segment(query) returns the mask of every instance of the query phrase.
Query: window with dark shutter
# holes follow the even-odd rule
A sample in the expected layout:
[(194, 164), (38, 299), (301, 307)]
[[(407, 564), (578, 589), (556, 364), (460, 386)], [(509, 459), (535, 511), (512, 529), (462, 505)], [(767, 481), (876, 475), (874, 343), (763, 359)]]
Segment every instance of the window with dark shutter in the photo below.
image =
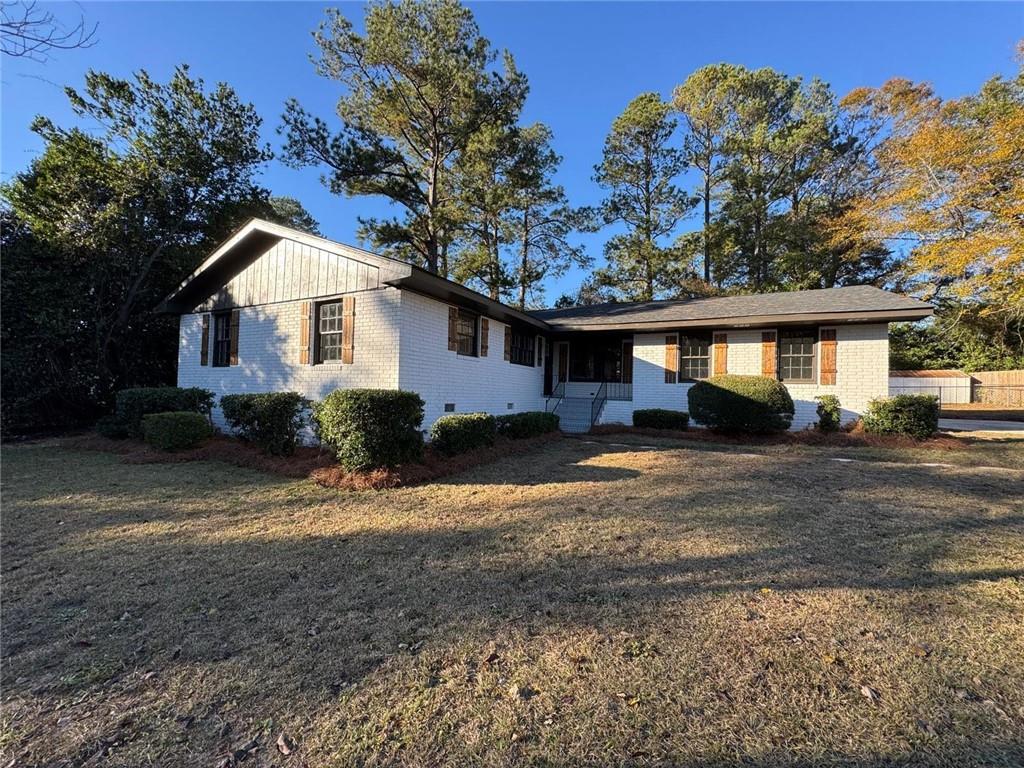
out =
[(221, 312), (214, 315), (213, 362), (213, 367), (226, 367), (230, 365), (231, 340), (231, 326), (232, 312)]
[(336, 361), (341, 361), (342, 357), (343, 337), (343, 307), (341, 301), (331, 301), (317, 304), (316, 323), (317, 338), (316, 343), (316, 361), (320, 363)]
[(478, 314), (459, 308), (456, 321), (456, 328), (457, 354), (465, 356), (478, 356)]
[(816, 331), (812, 329), (800, 329), (783, 331), (779, 333), (778, 345), (779, 363), (778, 370), (780, 380), (793, 383), (813, 383), (815, 379), (815, 351)]
[(708, 378), (710, 369), (710, 334), (691, 334), (681, 336), (679, 344), (680, 354), (680, 365), (679, 369), (680, 381), (694, 381)]

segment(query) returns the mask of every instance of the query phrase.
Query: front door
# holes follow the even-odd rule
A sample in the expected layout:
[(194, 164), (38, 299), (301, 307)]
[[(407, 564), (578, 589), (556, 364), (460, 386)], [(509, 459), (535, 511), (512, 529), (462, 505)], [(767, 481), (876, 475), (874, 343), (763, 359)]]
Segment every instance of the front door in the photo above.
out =
[(558, 382), (567, 382), (568, 378), (568, 342), (558, 342), (558, 355), (557, 378)]

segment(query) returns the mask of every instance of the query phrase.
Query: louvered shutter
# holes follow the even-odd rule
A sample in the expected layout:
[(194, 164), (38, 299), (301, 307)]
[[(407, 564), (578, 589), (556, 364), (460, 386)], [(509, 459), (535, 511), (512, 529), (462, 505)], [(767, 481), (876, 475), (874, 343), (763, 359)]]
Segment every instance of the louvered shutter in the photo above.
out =
[(678, 376), (679, 352), (677, 335), (669, 335), (665, 337), (665, 350), (664, 381), (668, 384), (676, 384)]
[(312, 306), (311, 302), (300, 302), (299, 308), (300, 314), (299, 363), (303, 365), (310, 365), (311, 353), (310, 345), (311, 339), (311, 316)]
[(207, 366), (209, 362), (210, 330), (210, 314), (203, 314), (201, 319), (202, 321), (200, 359), (200, 366)]
[(449, 306), (448, 311), (448, 351), (458, 351), (458, 337), (457, 333), (458, 317), (458, 308)]
[(229, 359), (229, 365), (234, 366), (238, 365), (239, 334), (240, 318), (240, 309), (235, 309), (231, 311), (230, 324)]
[(511, 326), (506, 326), (504, 336), (504, 361), (511, 361), (511, 353), (512, 331)]
[(764, 331), (762, 334), (762, 375), (771, 378), (777, 378), (777, 333), (774, 331)]
[(820, 331), (821, 365), (820, 376), (822, 385), (835, 385), (836, 381), (837, 365), (837, 342), (835, 329), (823, 329)]
[(355, 296), (345, 296), (342, 301), (342, 364), (350, 364), (353, 362), (354, 340), (355, 310)]
[(713, 338), (714, 366), (714, 375), (722, 375), (726, 374), (728, 369), (727, 356), (727, 350), (728, 346), (726, 333), (714, 333)]
[(480, 342), (480, 356), (485, 358), (488, 354), (489, 338), (489, 319), (483, 316), (480, 321), (480, 333), (481, 337)]

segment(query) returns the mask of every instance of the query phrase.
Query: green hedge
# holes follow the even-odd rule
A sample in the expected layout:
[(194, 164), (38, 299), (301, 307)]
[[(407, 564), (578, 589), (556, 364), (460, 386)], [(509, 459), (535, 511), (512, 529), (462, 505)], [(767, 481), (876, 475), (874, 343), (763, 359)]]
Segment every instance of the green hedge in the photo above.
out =
[(156, 387), (152, 388), (130, 388), (118, 392), (115, 398), (115, 416), (125, 427), (130, 436), (137, 437), (143, 435), (142, 420), (145, 415), (154, 413), (177, 412), (187, 411), (200, 413), (209, 417), (212, 407), (214, 396), (211, 391), (200, 388)]
[(933, 395), (900, 394), (892, 397), (872, 400), (863, 418), (863, 424), (866, 432), (874, 434), (892, 434), (905, 435), (920, 439), (928, 438), (937, 431), (940, 406), (938, 398)]
[(818, 418), (816, 428), (822, 432), (829, 433), (838, 431), (840, 427), (841, 415), (840, 399), (834, 395), (822, 395), (815, 398), (818, 403), (816, 410)]
[(124, 439), (130, 436), (125, 424), (114, 415), (108, 415), (99, 419), (95, 425), (95, 429), (101, 436), (117, 440)]
[(632, 420), (635, 427), (671, 430), (687, 430), (690, 416), (684, 412), (680, 412), (667, 409), (651, 408), (653, 409), (638, 409), (633, 411)]
[(351, 471), (394, 466), (422, 458), (422, 441), (421, 431), (424, 402), (417, 393), (395, 390), (370, 389), (338, 389), (313, 406), (313, 420), (322, 441), (334, 449), (342, 466)]
[(497, 429), (497, 423), (494, 416), (484, 413), (469, 413), (443, 416), (436, 421), (430, 430), (431, 444), (436, 450), (447, 455), (460, 454), (478, 448), (493, 445)]
[(225, 419), (241, 439), (253, 443), (265, 453), (273, 455), (292, 455), (298, 443), (298, 434), (306, 422), (303, 414), (309, 406), (309, 401), (297, 392), (269, 392), (271, 393), (237, 394), (222, 396), (220, 406)]
[(721, 375), (694, 384), (688, 391), (689, 414), (691, 418), (712, 430), (728, 433), (772, 433), (784, 431), (791, 425), (795, 407), (790, 395), (782, 383), (771, 378), (759, 376)]
[(560, 418), (557, 414), (536, 411), (502, 415), (496, 417), (496, 428), (499, 435), (513, 439), (525, 439), (556, 431), (559, 429)]
[(142, 417), (143, 436), (146, 442), (153, 447), (166, 451), (182, 450), (195, 447), (212, 434), (212, 429), (206, 416), (194, 411), (175, 411), (149, 414)]

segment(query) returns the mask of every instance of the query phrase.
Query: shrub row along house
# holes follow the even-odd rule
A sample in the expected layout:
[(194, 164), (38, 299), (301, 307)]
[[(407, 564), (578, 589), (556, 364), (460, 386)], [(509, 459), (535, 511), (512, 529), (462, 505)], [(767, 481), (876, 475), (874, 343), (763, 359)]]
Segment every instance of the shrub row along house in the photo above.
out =
[(596, 423), (631, 423), (633, 410), (655, 408), (686, 411), (688, 387), (697, 380), (724, 373), (772, 376), (784, 382), (795, 403), (794, 429), (814, 423), (816, 395), (838, 395), (846, 419), (861, 414), (870, 400), (888, 393), (888, 322), (918, 320), (933, 313), (928, 304), (868, 286), (703, 299), (601, 305), (523, 312), (407, 263), (260, 220), (251, 220), (215, 251), (162, 305), (162, 310), (180, 315), (178, 382), (181, 387), (203, 387), (218, 394), (294, 390), (316, 401), (337, 388), (365, 387), (414, 391), (425, 400), (424, 428), (446, 413), (554, 411), (567, 431), (585, 431)]

